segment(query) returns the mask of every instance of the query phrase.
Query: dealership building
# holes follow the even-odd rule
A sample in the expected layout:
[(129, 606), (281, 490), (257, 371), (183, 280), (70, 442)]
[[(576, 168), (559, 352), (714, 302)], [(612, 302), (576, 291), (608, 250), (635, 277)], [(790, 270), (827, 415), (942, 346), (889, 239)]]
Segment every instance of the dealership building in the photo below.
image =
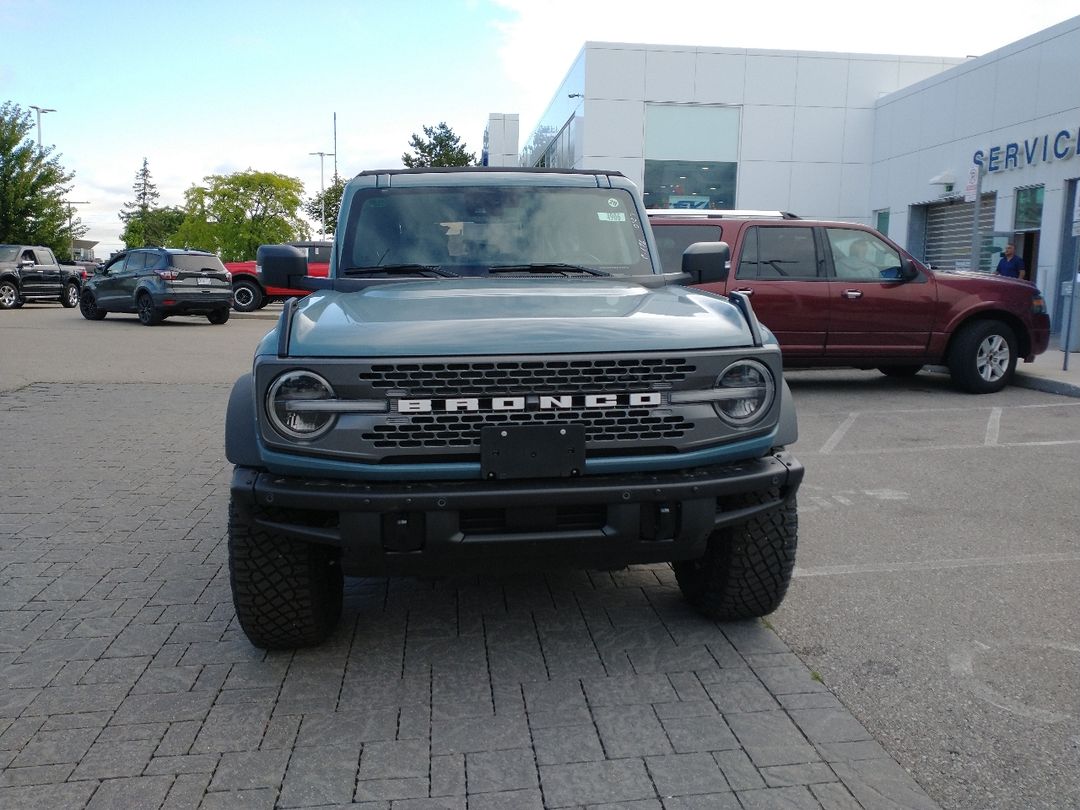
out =
[(974, 59), (588, 42), (584, 45), (536, 126), (520, 146), (517, 115), (491, 115), (484, 139), (488, 164), (619, 170), (640, 186), (648, 207), (784, 210), (806, 218), (836, 219), (871, 224), (921, 259), (939, 268), (993, 270), (1003, 244), (1012, 241), (1046, 296), (1055, 332), (1059, 332), (1080, 253), (1078, 184), (1080, 166), (1080, 16)]

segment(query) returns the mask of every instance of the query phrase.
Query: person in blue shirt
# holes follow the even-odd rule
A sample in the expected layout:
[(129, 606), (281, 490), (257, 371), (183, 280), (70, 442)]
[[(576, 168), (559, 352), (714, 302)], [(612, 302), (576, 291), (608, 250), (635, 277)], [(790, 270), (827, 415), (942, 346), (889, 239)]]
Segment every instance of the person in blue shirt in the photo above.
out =
[(1015, 249), (1013, 244), (1009, 243), (1005, 247), (996, 269), (996, 273), (1000, 275), (1014, 278), (1027, 279), (1027, 271), (1023, 259), (1015, 254)]

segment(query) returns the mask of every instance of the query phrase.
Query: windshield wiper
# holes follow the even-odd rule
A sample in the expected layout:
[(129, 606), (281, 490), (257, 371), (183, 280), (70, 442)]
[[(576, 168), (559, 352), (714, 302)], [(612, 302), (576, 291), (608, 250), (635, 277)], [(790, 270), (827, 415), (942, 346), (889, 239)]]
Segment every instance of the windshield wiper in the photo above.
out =
[(518, 272), (535, 273), (539, 274), (546, 273), (561, 273), (565, 274), (574, 273), (582, 273), (595, 276), (611, 276), (608, 272), (573, 264), (563, 263), (529, 263), (527, 264), (499, 265), (488, 268), (491, 274)]
[(382, 273), (389, 275), (407, 275), (427, 272), (442, 277), (455, 277), (457, 274), (444, 270), (438, 265), (432, 265), (416, 263), (401, 263), (384, 265), (356, 267), (347, 268), (340, 272), (342, 276), (376, 275)]

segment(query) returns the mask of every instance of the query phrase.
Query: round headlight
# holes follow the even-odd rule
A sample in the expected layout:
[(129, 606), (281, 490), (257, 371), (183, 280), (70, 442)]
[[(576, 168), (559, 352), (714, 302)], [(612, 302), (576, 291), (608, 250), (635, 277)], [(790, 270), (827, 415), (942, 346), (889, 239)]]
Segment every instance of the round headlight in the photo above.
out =
[(334, 391), (328, 382), (318, 375), (307, 371), (292, 371), (279, 376), (270, 387), (267, 397), (267, 412), (275, 428), (286, 436), (302, 439), (312, 439), (327, 431), (335, 420), (335, 414), (319, 408), (318, 402), (335, 398)]
[(739, 427), (749, 426), (765, 415), (772, 404), (775, 394), (775, 386), (772, 374), (768, 367), (756, 360), (739, 360), (727, 367), (718, 377), (716, 385), (719, 395), (715, 400), (715, 407), (719, 416), (730, 424)]

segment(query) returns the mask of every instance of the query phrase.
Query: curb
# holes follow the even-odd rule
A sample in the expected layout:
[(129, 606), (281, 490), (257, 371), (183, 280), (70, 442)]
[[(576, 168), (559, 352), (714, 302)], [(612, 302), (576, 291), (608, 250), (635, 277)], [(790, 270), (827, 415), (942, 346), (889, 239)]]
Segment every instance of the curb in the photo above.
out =
[(1080, 385), (1043, 376), (1016, 371), (1013, 377), (1013, 385), (1024, 388), (1075, 398), (1080, 398)]

